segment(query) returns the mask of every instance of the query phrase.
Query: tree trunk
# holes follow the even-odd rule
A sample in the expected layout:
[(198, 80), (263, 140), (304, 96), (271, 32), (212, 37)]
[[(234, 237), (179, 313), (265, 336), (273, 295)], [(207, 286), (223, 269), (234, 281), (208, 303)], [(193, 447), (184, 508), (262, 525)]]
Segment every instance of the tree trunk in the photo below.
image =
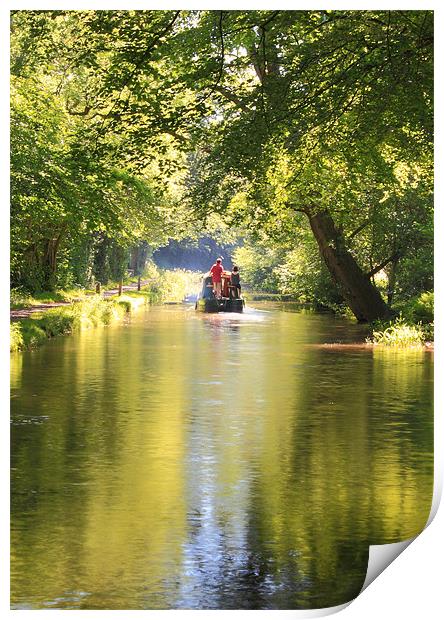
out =
[(365, 322), (390, 317), (390, 310), (382, 298), (379, 292), (372, 284), (367, 276), (361, 269), (352, 255), (346, 248), (343, 236), (337, 229), (331, 216), (327, 211), (322, 211), (309, 216), (310, 226), (318, 244), (320, 252), (333, 279), (339, 287), (346, 302), (359, 322)]
[(139, 273), (139, 246), (137, 245), (132, 248), (130, 254), (130, 261), (129, 265), (130, 269), (131, 270), (133, 275), (138, 275)]
[(130, 268), (135, 276), (141, 275), (145, 267), (147, 259), (149, 247), (147, 241), (141, 241), (138, 245), (133, 247), (130, 254)]
[(108, 283), (110, 275), (109, 257), (110, 243), (109, 239), (102, 233), (94, 233), (94, 245), (93, 274), (96, 280), (98, 280), (103, 285)]
[(62, 232), (57, 238), (47, 239), (45, 240), (41, 263), (44, 273), (44, 280), (43, 285), (45, 290), (52, 290), (55, 286), (57, 263), (57, 254), (62, 236)]
[(394, 298), (394, 294), (396, 283), (397, 268), (399, 260), (399, 258), (395, 258), (391, 263), (390, 268), (386, 271), (388, 271), (388, 280), (387, 303), (390, 308)]

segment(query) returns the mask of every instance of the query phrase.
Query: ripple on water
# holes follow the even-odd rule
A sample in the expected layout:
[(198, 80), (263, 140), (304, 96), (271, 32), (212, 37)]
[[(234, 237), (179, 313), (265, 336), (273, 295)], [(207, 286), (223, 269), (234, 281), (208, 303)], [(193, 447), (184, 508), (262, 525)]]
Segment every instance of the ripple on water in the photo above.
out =
[(370, 349), (305, 346), (334, 342), (356, 342), (358, 330), (348, 321), (323, 315), (283, 312), (268, 305), (267, 312), (247, 308), (243, 315), (202, 315), (180, 308), (152, 308), (131, 319), (131, 324), (60, 338), (10, 361), (15, 396), (12, 400), (11, 547), (13, 554), (11, 585), (13, 609), (51, 609), (300, 609), (338, 605), (357, 596), (367, 571), (369, 537), (381, 544), (411, 537), (420, 531), (427, 519), (433, 486), (432, 356), (417, 354), (394, 355)]

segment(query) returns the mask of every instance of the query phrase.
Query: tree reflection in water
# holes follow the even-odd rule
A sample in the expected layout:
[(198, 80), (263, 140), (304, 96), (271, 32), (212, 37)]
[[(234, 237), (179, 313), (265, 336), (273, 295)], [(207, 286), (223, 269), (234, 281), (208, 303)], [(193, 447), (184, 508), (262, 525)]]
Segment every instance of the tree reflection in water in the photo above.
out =
[(307, 345), (337, 341), (354, 342), (361, 328), (338, 318), (280, 310), (265, 304), (264, 312), (250, 312), (238, 317), (196, 315), (185, 308), (152, 308), (133, 317), (130, 325), (91, 330), (66, 338), (58, 338), (38, 350), (12, 357), (12, 602), (15, 607), (106, 609), (211, 608), (276, 609), (325, 607), (343, 603), (357, 595), (365, 578), (369, 544), (396, 542), (419, 533), (427, 520), (433, 487), (432, 432), (432, 359), (429, 352), (320, 348)]

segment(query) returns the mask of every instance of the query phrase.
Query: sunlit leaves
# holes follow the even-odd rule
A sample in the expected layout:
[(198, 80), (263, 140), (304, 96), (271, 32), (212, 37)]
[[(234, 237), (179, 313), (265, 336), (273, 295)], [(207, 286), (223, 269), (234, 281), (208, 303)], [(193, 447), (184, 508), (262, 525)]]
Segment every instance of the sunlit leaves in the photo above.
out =
[[(149, 240), (186, 232), (192, 218), (225, 213), (230, 224), (242, 225), (258, 236), (258, 229), (274, 243), (297, 242), (303, 226), (301, 213), (327, 209), (344, 235), (350, 250), (366, 270), (381, 261), (388, 248), (412, 251), (423, 243), (416, 227), (431, 230), (433, 16), (431, 11), (420, 11), (142, 10), (82, 11), (17, 11), (12, 16), (12, 71), (31, 90), (17, 98), (14, 120), (14, 181), (24, 196), (38, 196), (42, 210), (47, 199), (55, 215), (52, 221), (77, 222), (75, 227), (84, 231), (99, 230), (126, 244), (145, 235)], [(45, 139), (31, 140), (33, 130)]]

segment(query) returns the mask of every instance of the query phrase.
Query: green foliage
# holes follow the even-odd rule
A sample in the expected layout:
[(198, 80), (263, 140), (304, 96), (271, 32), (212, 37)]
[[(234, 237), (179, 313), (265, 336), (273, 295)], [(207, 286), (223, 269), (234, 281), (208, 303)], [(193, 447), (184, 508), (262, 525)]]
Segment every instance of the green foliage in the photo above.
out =
[(288, 242), (277, 242), (271, 238), (263, 238), (260, 242), (246, 239), (243, 246), (238, 248), (234, 253), (233, 258), (240, 268), (242, 282), (255, 291), (275, 293), (305, 302), (314, 303), (315, 305), (337, 309), (342, 300), (327, 271), (310, 237), (299, 233), (299, 242), (294, 249)]
[(147, 265), (143, 274), (143, 278), (150, 280), (148, 287), (153, 301), (157, 303), (168, 302), (180, 302), (189, 295), (196, 294), (200, 290), (202, 274), (197, 272), (180, 269), (168, 270), (159, 269), (151, 260)]
[(372, 337), (366, 340), (372, 344), (383, 345), (393, 347), (418, 347), (423, 346), (427, 335), (431, 335), (423, 329), (421, 325), (416, 325), (409, 323), (402, 316), (393, 322), (385, 323), (380, 323), (374, 326)]
[(315, 248), (308, 242), (292, 250), (288, 251), (282, 264), (278, 266), (276, 270), (279, 282), (279, 290), (285, 294), (290, 294), (303, 302), (311, 302), (323, 307), (334, 307), (341, 303), (342, 299), (331, 279)]
[(434, 292), (425, 292), (420, 295), (396, 306), (400, 316), (393, 322), (377, 322), (372, 325), (373, 332), (372, 337), (369, 341), (375, 344), (383, 344), (387, 346), (420, 346), (427, 342), (432, 342), (434, 339)]
[(24, 348), (25, 348), (24, 343), (24, 339), (22, 333), (23, 326), (17, 323), (12, 323), (10, 327), (10, 351), (15, 352)]
[(230, 227), (241, 225), (252, 237), (260, 230), (266, 236), (267, 248), (257, 241), (261, 264), (255, 266), (252, 248), (243, 249), (244, 275), (258, 288), (288, 291), (299, 297), (336, 303), (337, 293), (319, 259), (306, 219), (323, 210), (329, 213), (338, 229), (338, 241), (365, 274), (382, 264), (388, 273), (385, 293), (402, 302), (432, 288), (433, 80), (433, 11), (266, 10), (90, 11), (13, 11), (11, 41), (11, 184), (12, 206), (11, 249), (12, 282), (31, 291), (119, 279), (126, 269), (131, 247), (145, 241), (152, 250), (173, 238), (193, 238), (197, 214), (207, 221), (222, 213)]
[(82, 329), (100, 325), (106, 325), (120, 318), (128, 311), (131, 304), (118, 302), (94, 296), (84, 301), (74, 302), (71, 306), (54, 308), (36, 314), (29, 318), (11, 323), (11, 351), (32, 348), (41, 344), (49, 338), (59, 335), (71, 333)]
[(32, 297), (22, 288), (18, 288), (10, 290), (10, 305), (11, 309), (18, 309), (26, 307), (32, 305)]
[[(76, 81), (80, 67), (72, 68), (71, 79), (66, 80), (66, 90), (62, 87), (64, 68), (63, 54), (69, 53), (69, 37), (76, 38), (74, 13), (71, 18), (51, 19), (52, 13), (17, 12), (13, 15), (12, 40), (11, 117), (11, 276), (13, 286), (24, 286), (29, 292), (89, 284), (94, 278), (94, 265), (101, 240), (107, 240), (105, 273), (98, 268), (101, 282), (106, 282), (108, 277), (119, 278), (126, 269), (130, 247), (142, 239), (156, 248), (175, 234), (174, 226), (178, 224), (172, 193), (154, 182), (155, 171), (148, 169), (136, 175), (123, 157), (109, 157), (118, 151), (117, 142), (106, 154), (98, 149), (91, 132), (96, 123), (72, 111), (70, 81)], [(21, 46), (30, 44), (37, 21), (46, 34), (40, 41), (37, 64)], [(52, 64), (46, 64), (45, 45)], [(32, 64), (34, 70), (29, 72), (27, 63)], [(68, 38), (65, 45), (64, 33)]]
[(405, 301), (433, 288), (434, 282), (434, 273), (433, 269), (434, 265), (433, 246), (433, 220), (430, 215), (429, 230), (423, 241), (417, 242), (413, 241), (406, 254), (400, 261), (397, 276), (396, 290), (398, 297), (401, 301)]
[(410, 321), (417, 323), (432, 323), (434, 319), (434, 292), (425, 292), (417, 297), (412, 299), (407, 303), (402, 306), (402, 314)]
[(236, 249), (233, 255), (233, 261), (238, 265), (240, 270), (242, 283), (257, 291), (270, 292), (279, 292), (279, 279), (277, 271), (285, 255), (285, 250), (272, 244), (262, 243), (246, 244)]
[(44, 331), (48, 338), (58, 335), (71, 333), (74, 330), (79, 329), (80, 325), (81, 315), (77, 312), (70, 309), (64, 311), (58, 308), (55, 308), (43, 313), (41, 317), (38, 319), (40, 328)]
[(202, 274), (195, 272), (178, 269), (171, 271), (162, 271), (159, 289), (163, 301), (183, 301), (184, 298), (189, 295), (195, 294), (200, 290)]
[(10, 350), (13, 352), (36, 347), (44, 343), (48, 337), (43, 329), (38, 324), (34, 319), (24, 319), (20, 321), (12, 323), (10, 327)]

